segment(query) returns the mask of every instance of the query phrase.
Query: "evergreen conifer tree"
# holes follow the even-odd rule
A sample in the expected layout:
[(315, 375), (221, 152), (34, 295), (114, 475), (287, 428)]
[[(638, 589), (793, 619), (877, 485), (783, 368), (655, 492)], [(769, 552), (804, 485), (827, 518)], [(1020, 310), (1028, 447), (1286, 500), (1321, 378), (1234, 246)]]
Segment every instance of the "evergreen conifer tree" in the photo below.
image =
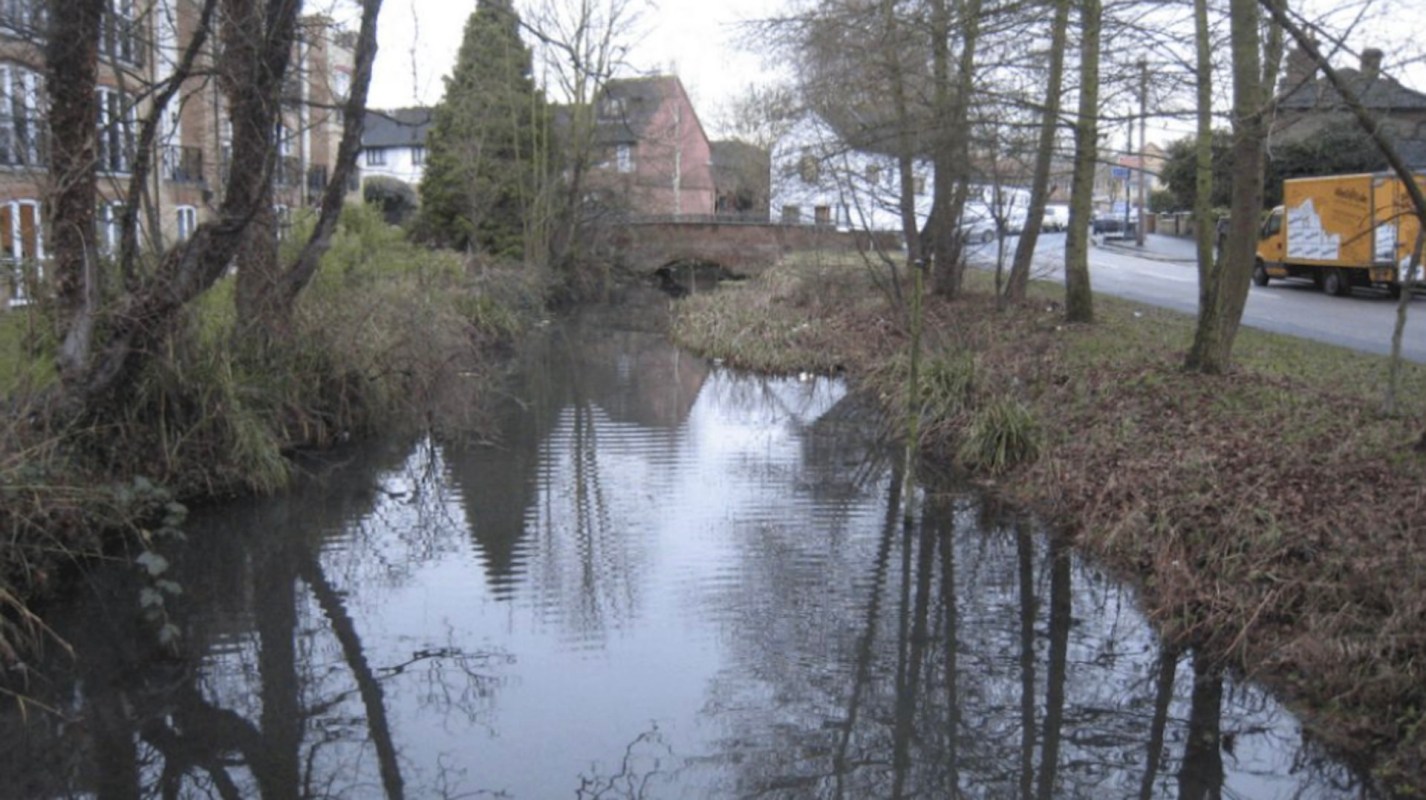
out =
[(539, 148), (546, 140), (547, 115), (545, 101), (532, 76), (532, 54), (519, 37), (520, 19), (510, 0), (482, 0), (466, 24), (463, 41), (453, 73), (447, 77), (444, 99), (434, 110), (424, 174), (421, 185), (422, 208), (417, 233), (433, 243), (510, 258), (525, 256), (530, 219), (541, 177)]

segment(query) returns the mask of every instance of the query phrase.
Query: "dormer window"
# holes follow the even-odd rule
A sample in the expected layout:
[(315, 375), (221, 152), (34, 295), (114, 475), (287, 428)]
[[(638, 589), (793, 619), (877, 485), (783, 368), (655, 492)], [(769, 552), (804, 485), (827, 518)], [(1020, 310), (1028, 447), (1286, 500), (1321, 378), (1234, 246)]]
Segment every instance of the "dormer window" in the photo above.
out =
[(600, 105), (600, 115), (601, 119), (618, 120), (624, 119), (627, 109), (624, 98), (604, 98)]

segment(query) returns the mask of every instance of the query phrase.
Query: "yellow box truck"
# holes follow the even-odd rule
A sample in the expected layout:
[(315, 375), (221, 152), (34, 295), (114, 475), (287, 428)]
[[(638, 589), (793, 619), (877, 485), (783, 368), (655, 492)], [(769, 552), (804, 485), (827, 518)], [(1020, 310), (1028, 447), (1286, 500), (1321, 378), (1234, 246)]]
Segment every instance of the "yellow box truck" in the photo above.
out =
[[(1380, 173), (1289, 179), (1283, 183), (1283, 205), (1274, 209), (1262, 226), (1253, 279), (1258, 286), (1266, 286), (1271, 278), (1309, 278), (1330, 295), (1346, 296), (1354, 286), (1379, 286), (1397, 297), (1421, 225), (1404, 185), (1394, 174)], [(1418, 185), (1426, 186), (1426, 176), (1417, 176)]]

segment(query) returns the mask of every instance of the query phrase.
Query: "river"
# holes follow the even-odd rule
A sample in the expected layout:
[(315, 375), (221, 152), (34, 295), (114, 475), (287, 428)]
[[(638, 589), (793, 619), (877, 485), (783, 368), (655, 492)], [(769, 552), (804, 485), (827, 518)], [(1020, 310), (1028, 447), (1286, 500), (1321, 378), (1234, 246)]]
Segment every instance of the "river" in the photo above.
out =
[(166, 608), (182, 638), (183, 658), (161, 658), (138, 610), (146, 582), (132, 566), (91, 570), (77, 599), (49, 612), (58, 633), (75, 647), (73, 660), (54, 647), (25, 690), (38, 705), (8, 703), (0, 718), (5, 797), (635, 798), (1138, 797), (1350, 798), (1365, 794), (1352, 773), (1305, 742), (1297, 720), (1263, 691), (1161, 646), (1126, 589), (1025, 519), (997, 510), (969, 488), (921, 495), (915, 524), (900, 524), (899, 476), (868, 415), (838, 380), (758, 377), (727, 370), (682, 352), (613, 314), (551, 325), (528, 352), (492, 443), (443, 438), (388, 439), (332, 456), (293, 492), (196, 513), (187, 525), (188, 544), (167, 551), (181, 593)]

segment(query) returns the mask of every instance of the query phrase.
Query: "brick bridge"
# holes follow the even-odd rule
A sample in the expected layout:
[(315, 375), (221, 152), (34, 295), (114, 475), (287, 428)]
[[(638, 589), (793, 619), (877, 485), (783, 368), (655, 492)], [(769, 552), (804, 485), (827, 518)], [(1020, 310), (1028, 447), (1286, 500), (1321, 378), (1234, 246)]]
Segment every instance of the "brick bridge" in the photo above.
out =
[(837, 231), (828, 227), (725, 221), (714, 218), (702, 218), (697, 220), (673, 219), (628, 222), (620, 225), (612, 233), (611, 241), (623, 265), (637, 272), (651, 273), (661, 267), (688, 262), (713, 263), (737, 275), (756, 276), (790, 252), (817, 249), (825, 251), (854, 251), (865, 248), (868, 238), (865, 233)]

